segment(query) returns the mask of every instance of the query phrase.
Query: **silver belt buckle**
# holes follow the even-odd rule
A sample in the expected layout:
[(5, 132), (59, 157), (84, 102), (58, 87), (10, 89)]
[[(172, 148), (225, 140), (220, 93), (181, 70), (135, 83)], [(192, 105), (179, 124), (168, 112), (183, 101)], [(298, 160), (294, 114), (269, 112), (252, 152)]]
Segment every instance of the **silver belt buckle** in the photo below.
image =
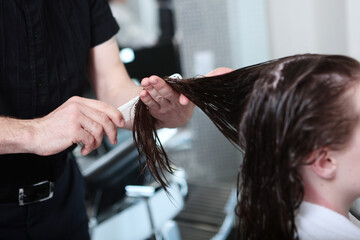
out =
[(34, 203), (45, 201), (52, 198), (54, 193), (54, 183), (46, 180), (32, 185), (27, 187), (21, 188), (19, 188), (19, 192), (18, 199), (19, 206), (22, 206)]

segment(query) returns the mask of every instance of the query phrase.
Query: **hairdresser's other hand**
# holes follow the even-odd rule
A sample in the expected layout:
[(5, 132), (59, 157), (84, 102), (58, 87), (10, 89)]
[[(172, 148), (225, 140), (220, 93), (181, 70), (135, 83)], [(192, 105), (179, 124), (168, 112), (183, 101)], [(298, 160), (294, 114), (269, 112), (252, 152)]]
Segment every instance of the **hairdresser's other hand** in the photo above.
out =
[(123, 127), (124, 123), (121, 113), (114, 107), (104, 102), (80, 97), (72, 97), (58, 108), (44, 117), (35, 120), (34, 129), (34, 147), (33, 152), (39, 155), (48, 155), (55, 154), (66, 149), (75, 143), (82, 143), (83, 147), (81, 152), (84, 156), (100, 146), (105, 133), (112, 144), (116, 144), (117, 135), (117, 131), (116, 127)]
[[(178, 93), (169, 86), (163, 79), (155, 75), (148, 78), (144, 78), (140, 84), (144, 87), (140, 94), (141, 99), (148, 107), (150, 112), (158, 121), (158, 127), (178, 127), (183, 125), (187, 123), (191, 116), (194, 108), (194, 104), (190, 102), (188, 98), (183, 95)], [(205, 75), (210, 76), (224, 74), (233, 70), (229, 68), (218, 68)]]
[(154, 75), (148, 78), (144, 78), (141, 83), (144, 89), (140, 93), (140, 97), (143, 102), (147, 105), (152, 116), (157, 119), (157, 128), (166, 127), (170, 128), (182, 126), (186, 124), (189, 120), (192, 115), (194, 108), (194, 104), (190, 102), (188, 98), (183, 95), (178, 93), (174, 90), (161, 78)]
[(234, 70), (233, 69), (224, 67), (219, 67), (221, 68), (217, 68), (212, 71), (209, 73), (204, 76), (213, 76), (225, 74), (230, 72)]

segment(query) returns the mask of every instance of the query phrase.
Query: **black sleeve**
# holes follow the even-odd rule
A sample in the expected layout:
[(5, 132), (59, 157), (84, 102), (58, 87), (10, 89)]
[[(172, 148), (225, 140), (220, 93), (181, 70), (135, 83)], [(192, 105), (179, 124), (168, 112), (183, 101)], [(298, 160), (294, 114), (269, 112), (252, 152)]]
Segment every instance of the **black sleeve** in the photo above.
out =
[(91, 22), (91, 47), (98, 45), (106, 41), (116, 34), (119, 29), (119, 27), (110, 10), (107, 0), (90, 0)]

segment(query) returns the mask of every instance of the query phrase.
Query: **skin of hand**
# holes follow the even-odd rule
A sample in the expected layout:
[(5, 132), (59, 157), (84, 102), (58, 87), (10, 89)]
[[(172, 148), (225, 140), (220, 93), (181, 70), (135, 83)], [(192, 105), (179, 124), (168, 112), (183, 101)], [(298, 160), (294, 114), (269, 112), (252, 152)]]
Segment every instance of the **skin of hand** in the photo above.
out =
[(98, 147), (99, 147), (103, 139), (103, 134), (106, 134), (109, 140), (112, 144), (116, 144), (116, 138), (117, 132), (116, 127), (124, 127), (124, 122), (121, 114), (116, 108), (109, 104), (96, 100), (88, 99), (80, 97), (73, 97), (43, 118), (35, 119), (34, 142), (33, 146), (35, 147), (32, 152), (39, 155), (50, 155), (58, 153), (71, 146), (72, 144), (81, 142), (84, 146), (81, 151), (82, 155), (86, 155)]
[[(142, 84), (144, 89), (133, 84), (129, 77), (123, 64), (120, 60), (118, 47), (114, 37), (105, 42), (91, 49), (87, 65), (89, 78), (97, 96), (101, 101), (76, 97), (71, 98), (55, 110), (44, 117), (30, 120), (19, 120), (0, 116), (0, 128), (2, 132), (0, 139), (0, 154), (17, 153), (33, 153), (44, 156), (59, 153), (75, 143), (84, 143), (81, 153), (85, 156), (100, 145), (104, 134), (108, 136), (110, 142), (116, 145), (116, 127), (124, 127), (130, 129), (131, 125), (125, 126), (121, 114), (116, 107), (120, 106), (139, 94), (144, 102), (149, 108), (153, 116), (159, 120), (159, 127), (177, 127), (186, 123), (192, 115), (194, 105), (184, 96), (177, 93), (159, 77), (153, 76), (151, 81), (144, 79)], [(231, 70), (215, 69), (208, 76), (224, 73)]]
[[(187, 123), (191, 117), (194, 109), (194, 104), (189, 101), (189, 99), (173, 90), (163, 79), (157, 76), (153, 75), (152, 77), (144, 78), (141, 82), (143, 89), (140, 93), (140, 97), (143, 102), (147, 105), (152, 116), (158, 120), (157, 125), (159, 128), (164, 127), (172, 128), (181, 126)], [(207, 76), (212, 76), (224, 74), (233, 71), (233, 69), (221, 67), (223, 68), (218, 68), (205, 75)]]
[(81, 151), (84, 156), (99, 146), (105, 133), (111, 143), (115, 144), (117, 132), (115, 127), (124, 127), (124, 124), (121, 113), (116, 108), (135, 96), (139, 95), (141, 87), (133, 84), (128, 75), (124, 66), (120, 60), (118, 47), (114, 38), (112, 38), (107, 41), (90, 49), (89, 57), (87, 63), (89, 78), (100, 101), (76, 97), (71, 98), (45, 117), (26, 120), (10, 118), (5, 116), (0, 116), (0, 154), (23, 153), (33, 153), (44, 156), (58, 153), (66, 149), (75, 143), (82, 143), (84, 146)]

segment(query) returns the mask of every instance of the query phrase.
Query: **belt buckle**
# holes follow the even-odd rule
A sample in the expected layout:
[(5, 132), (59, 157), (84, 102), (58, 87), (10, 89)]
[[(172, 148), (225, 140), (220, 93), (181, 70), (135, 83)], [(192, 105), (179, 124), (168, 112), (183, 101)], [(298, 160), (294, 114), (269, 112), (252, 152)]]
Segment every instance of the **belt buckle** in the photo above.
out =
[(52, 198), (54, 193), (54, 183), (47, 180), (45, 181), (39, 182), (27, 187), (21, 188), (19, 188), (19, 192), (18, 199), (19, 206), (22, 206), (30, 204), (44, 201)]

